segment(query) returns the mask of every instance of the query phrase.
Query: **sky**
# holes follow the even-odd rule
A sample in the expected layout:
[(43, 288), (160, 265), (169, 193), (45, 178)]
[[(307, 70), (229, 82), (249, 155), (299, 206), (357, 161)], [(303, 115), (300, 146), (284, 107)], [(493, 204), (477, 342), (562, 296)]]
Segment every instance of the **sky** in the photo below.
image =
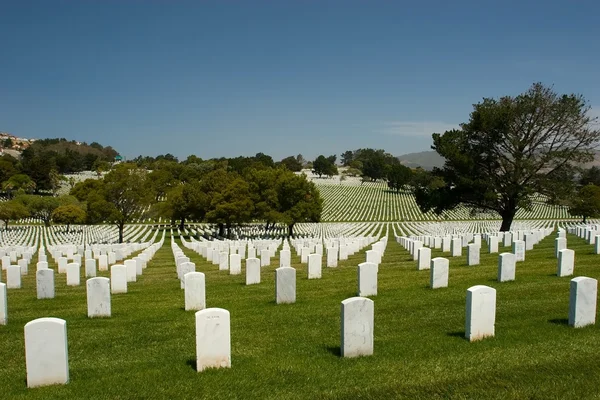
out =
[(190, 153), (203, 158), (250, 156), (262, 151), (277, 160), (300, 153), (307, 159), (362, 148), (381, 148), (395, 155), (430, 150), (432, 133), (445, 131), (467, 121), (473, 105), (484, 98), (523, 93), (536, 81), (553, 86), (558, 93), (582, 93), (595, 113), (600, 116), (600, 1), (382, 1), (276, 0), (268, 1), (86, 0), (56, 1), (0, 0), (0, 130), (25, 138), (60, 138), (111, 145), (127, 158), (170, 153), (184, 160)]

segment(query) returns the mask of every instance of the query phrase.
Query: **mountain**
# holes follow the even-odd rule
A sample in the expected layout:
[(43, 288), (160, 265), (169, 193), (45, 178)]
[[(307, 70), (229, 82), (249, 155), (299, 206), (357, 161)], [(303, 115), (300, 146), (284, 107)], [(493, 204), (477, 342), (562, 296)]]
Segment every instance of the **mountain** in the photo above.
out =
[(444, 163), (444, 158), (439, 155), (434, 151), (425, 151), (423, 152), (411, 153), (403, 155), (397, 157), (403, 165), (412, 168), (420, 167), (426, 170), (430, 170), (434, 167), (442, 167)]

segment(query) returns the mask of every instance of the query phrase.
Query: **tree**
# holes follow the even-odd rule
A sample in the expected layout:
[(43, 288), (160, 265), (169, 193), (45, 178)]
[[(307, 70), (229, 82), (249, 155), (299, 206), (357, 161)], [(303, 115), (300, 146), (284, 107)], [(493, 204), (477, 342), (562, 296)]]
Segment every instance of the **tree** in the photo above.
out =
[(297, 172), (301, 171), (303, 166), (301, 162), (295, 157), (294, 156), (290, 156), (281, 160), (281, 165), (285, 166), (287, 169), (293, 172)]
[(6, 138), (3, 142), (2, 146), (5, 148), (11, 149), (13, 146), (13, 142), (11, 138)]
[(461, 124), (459, 129), (433, 134), (433, 148), (446, 160), (443, 168), (435, 168), (432, 175), (443, 180), (442, 187), (416, 187), (415, 194), (421, 210), (425, 212), (432, 209), (439, 213), (462, 204), (478, 209), (498, 212), (502, 219), (501, 231), (509, 231), (516, 212), (521, 208), (529, 208), (535, 195), (544, 195), (553, 200), (570, 197), (571, 188), (564, 179), (572, 175), (576, 163), (592, 161), (594, 149), (600, 138), (600, 131), (594, 128), (593, 124), (597, 119), (590, 116), (590, 109), (582, 95), (559, 95), (551, 89), (537, 82), (524, 93), (515, 97), (507, 96), (498, 99), (486, 98), (474, 106), (468, 122)]
[[(117, 226), (119, 234), (119, 243), (123, 243), (123, 233), (125, 224), (137, 218), (141, 218), (143, 214), (145, 207), (149, 205), (152, 198), (152, 194), (146, 181), (147, 177), (146, 171), (137, 168), (135, 164), (125, 163), (119, 165), (112, 170), (104, 177), (102, 187), (99, 192), (100, 196), (92, 205), (88, 203), (88, 207), (93, 207), (92, 212), (96, 213)], [(105, 210), (100, 210), (95, 207), (103, 207)]]
[(594, 166), (590, 168), (582, 171), (579, 181), (580, 184), (586, 186), (584, 185), (592, 184), (600, 187), (600, 167)]
[(328, 157), (322, 156), (324, 155), (319, 155), (313, 163), (313, 173), (318, 174), (320, 178), (322, 175), (326, 175), (330, 177), (338, 173), (337, 167), (335, 164), (336, 156), (334, 155)]
[(189, 219), (196, 220), (201, 220), (205, 217), (210, 201), (209, 196), (203, 191), (199, 181), (187, 182), (180, 184), (169, 191), (166, 196), (166, 201), (154, 204), (158, 215), (171, 219), (173, 221), (180, 220), (180, 229), (184, 229), (185, 221)]
[(9, 193), (11, 197), (15, 192), (26, 193), (30, 193), (34, 191), (36, 187), (35, 183), (30, 177), (25, 174), (18, 174), (11, 176), (8, 180), (3, 183), (3, 189)]
[(9, 221), (13, 220), (17, 220), (28, 217), (30, 215), (28, 209), (20, 202), (16, 200), (12, 200), (4, 202), (0, 202), (0, 218), (4, 223), (5, 227), (8, 227)]
[(28, 210), (31, 216), (42, 221), (47, 228), (51, 225), (52, 217), (52, 212), (61, 205), (59, 198), (51, 196), (27, 195), (19, 195), (16, 199), (24, 205)]
[(348, 150), (348, 151), (343, 152), (341, 156), (341, 161), (343, 166), (350, 166), (351, 162), (353, 161), (354, 155), (353, 151)]
[(595, 218), (600, 217), (600, 187), (593, 184), (588, 184), (579, 189), (576, 196), (570, 201), (569, 208), (569, 213), (573, 216), (579, 216), (583, 218), (583, 222), (584, 224), (589, 216)]
[(253, 211), (253, 203), (250, 197), (250, 191), (248, 183), (240, 177), (232, 176), (225, 185), (223, 190), (213, 192), (209, 210), (206, 214), (206, 220), (210, 222), (217, 223), (219, 227), (219, 235), (224, 236), (223, 228), (227, 228), (227, 236), (231, 238), (231, 228), (233, 224), (238, 224), (250, 221)]
[(68, 233), (71, 224), (83, 224), (86, 220), (86, 212), (80, 205), (72, 204), (57, 207), (52, 213), (52, 220), (56, 223), (60, 224), (64, 224), (67, 226), (66, 231)]
[(314, 183), (307, 181), (305, 174), (299, 176), (289, 172), (282, 174), (278, 180), (277, 189), (278, 194), (279, 210), (281, 217), (281, 221), (288, 226), (288, 236), (294, 236), (293, 229), (296, 223), (305, 222), (319, 222), (321, 217), (323, 201)]
[(410, 183), (412, 177), (412, 173), (411, 169), (399, 163), (394, 165), (389, 166), (387, 173), (387, 179), (388, 187), (398, 192), (406, 185)]

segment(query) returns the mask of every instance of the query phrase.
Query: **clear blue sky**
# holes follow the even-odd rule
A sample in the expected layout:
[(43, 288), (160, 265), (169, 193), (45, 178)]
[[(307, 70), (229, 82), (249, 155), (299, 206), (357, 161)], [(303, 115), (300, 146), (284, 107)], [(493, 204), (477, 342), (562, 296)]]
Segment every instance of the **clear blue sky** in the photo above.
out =
[(57, 137), (111, 145), (127, 157), (171, 153), (183, 159), (191, 153), (204, 158), (268, 153), (277, 159), (301, 153), (308, 159), (362, 147), (383, 148), (395, 155), (430, 149), (432, 131), (442, 131), (468, 119), (472, 104), (488, 97), (522, 93), (535, 81), (551, 84), (561, 93), (582, 93), (600, 111), (600, 1), (590, 1), (330, 1), (227, 1), (161, 1), (103, 0), (54, 1), (0, 0), (0, 129), (27, 138)]

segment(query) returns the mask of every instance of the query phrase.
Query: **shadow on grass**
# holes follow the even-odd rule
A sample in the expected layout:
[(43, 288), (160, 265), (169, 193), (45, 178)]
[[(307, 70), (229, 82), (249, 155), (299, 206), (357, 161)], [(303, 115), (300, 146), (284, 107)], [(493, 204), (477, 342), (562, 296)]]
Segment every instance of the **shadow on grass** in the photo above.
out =
[(190, 366), (194, 371), (197, 371), (197, 360), (195, 358), (191, 358), (187, 360), (186, 361), (186, 365)]
[(333, 355), (339, 357), (341, 357), (341, 347), (339, 346), (325, 346), (326, 350)]
[(549, 322), (553, 324), (559, 325), (568, 326), (568, 319), (564, 318), (558, 318), (556, 319), (551, 319), (547, 322)]
[(464, 340), (467, 340), (465, 336), (465, 331), (455, 331), (453, 332), (449, 332), (448, 331), (447, 336), (453, 337), (457, 337), (460, 338)]

